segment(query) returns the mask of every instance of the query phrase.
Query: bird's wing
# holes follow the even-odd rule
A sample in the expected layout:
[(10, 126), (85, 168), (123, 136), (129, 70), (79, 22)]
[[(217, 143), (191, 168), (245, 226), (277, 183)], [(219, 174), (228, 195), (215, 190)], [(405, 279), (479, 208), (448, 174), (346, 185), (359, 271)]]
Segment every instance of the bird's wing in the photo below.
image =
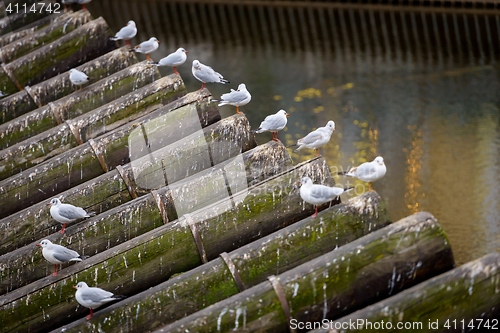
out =
[(100, 288), (96, 288), (90, 287), (81, 291), (81, 298), (85, 301), (87, 302), (98, 303), (104, 302), (110, 299), (113, 295), (113, 293), (107, 291)]
[(343, 188), (325, 186), (323, 185), (316, 184), (314, 185), (313, 185), (310, 192), (312, 197), (316, 199), (325, 200), (327, 201), (343, 193)]
[(323, 138), (323, 133), (319, 132), (321, 131), (316, 130), (316, 131), (311, 132), (306, 136), (303, 138), (299, 139), (297, 143), (302, 145), (306, 144), (305, 145), (311, 144)]
[(160, 64), (166, 65), (170, 65), (178, 63), (183, 61), (183, 57), (182, 54), (176, 53), (172, 53), (160, 60)]
[(68, 249), (63, 246), (58, 245), (53, 243), (52, 247), (53, 253), (53, 257), (58, 260), (62, 262), (65, 262), (75, 258), (79, 258), (79, 254), (75, 251)]
[(221, 100), (232, 103), (238, 103), (242, 102), (248, 97), (246, 93), (241, 91), (233, 90), (229, 93), (226, 93), (222, 95), (221, 96)]
[(62, 204), (59, 208), (59, 215), (68, 219), (77, 219), (85, 217), (87, 214), (83, 208), (70, 205), (66, 204)]
[(376, 173), (377, 171), (375, 167), (375, 166), (368, 162), (366, 162), (357, 167), (357, 170), (355, 171), (358, 176), (369, 176)]
[(275, 115), (271, 115), (267, 116), (261, 124), (260, 127), (262, 129), (272, 130), (279, 129), (285, 126), (286, 124), (286, 118), (280, 117), (279, 115), (273, 114)]

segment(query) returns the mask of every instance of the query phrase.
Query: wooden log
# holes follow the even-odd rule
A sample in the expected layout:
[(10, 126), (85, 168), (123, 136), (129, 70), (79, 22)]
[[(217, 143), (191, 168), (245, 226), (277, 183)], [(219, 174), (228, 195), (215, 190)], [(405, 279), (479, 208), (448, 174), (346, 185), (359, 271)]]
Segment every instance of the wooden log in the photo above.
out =
[(118, 98), (155, 81), (161, 77), (157, 67), (146, 62), (142, 62), (131, 66), (127, 68), (63, 98), (26, 114), (8, 122), (0, 125), (0, 149), (4, 149), (58, 125), (66, 120), (74, 118), (110, 102)]
[[(221, 188), (226, 189), (226, 183), (230, 184), (230, 178), (229, 174), (234, 167), (225, 164), (217, 170), (212, 169), (204, 175), (198, 174), (172, 189), (166, 188), (153, 195), (149, 194), (147, 199), (142, 198), (106, 212), (99, 216), (90, 220), (85, 224), (68, 228), (65, 235), (69, 239), (76, 237), (84, 242), (85, 246), (79, 250), (83, 253), (94, 253), (103, 251), (126, 240), (151, 230), (168, 220), (164, 212), (179, 209), (179, 199), (184, 197), (178, 193), (184, 193), (195, 188), (209, 188), (213, 190), (206, 195), (211, 198), (211, 202), (204, 200), (194, 193), (190, 194), (190, 200), (182, 206), (182, 213), (188, 213), (200, 208), (200, 203), (215, 203), (217, 198), (228, 198), (230, 193), (228, 190), (222, 191)], [(27, 261), (25, 260), (27, 253), (32, 253), (33, 244), (0, 257), (0, 266), (4, 268), (0, 274), (0, 293), (8, 291), (8, 288), (17, 288), (47, 275), (45, 260), (40, 257)], [(35, 231), (39, 232), (54, 223), (49, 219), (48, 225), (42, 225), (38, 218), (33, 225), (28, 225), (23, 221), (23, 230), (31, 234)], [(278, 170), (277, 165), (288, 166), (290, 159), (283, 145), (277, 145), (276, 152), (285, 151), (286, 157), (285, 162), (274, 161), (273, 170)], [(250, 161), (245, 162), (243, 154), (240, 163), (241, 170), (240, 174), (246, 175), (245, 165)], [(11, 230), (10, 235), (19, 237), (14, 241), (19, 242), (19, 238), (26, 240), (29, 237), (16, 235)], [(234, 140), (234, 137), (228, 136), (228, 141), (232, 142), (234, 146), (242, 144)], [(47, 238), (51, 240), (58, 240), (61, 236), (57, 233)], [(163, 197), (178, 199), (159, 204)], [(217, 125), (222, 129), (226, 129), (227, 125), (218, 121)], [(213, 128), (208, 127), (206, 132), (212, 132)], [(247, 186), (245, 177), (239, 177), (244, 182)], [(159, 211), (157, 204), (164, 208)], [(216, 193), (221, 192), (221, 197)], [(243, 136), (243, 132), (237, 135)], [(130, 228), (133, 227), (133, 234)]]
[[(75, 313), (74, 290), (70, 286), (75, 280), (92, 281), (94, 285), (126, 295), (132, 295), (164, 281), (173, 274), (186, 271), (200, 265), (202, 261), (191, 230), (197, 229), (209, 259), (225, 251), (229, 251), (276, 231), (301, 219), (302, 215), (310, 215), (313, 211), (312, 207), (302, 208), (301, 200), (290, 179), (296, 180), (297, 176), (308, 174), (317, 180), (332, 179), (325, 162), (321, 157), (299, 165), (287, 172), (256, 185), (243, 192), (246, 197), (236, 194), (228, 203), (207, 207), (135, 238), (93, 256), (78, 264), (61, 271), (57, 278), (49, 277), (11, 292), (0, 299), (0, 318), (5, 332), (28, 330), (32, 329), (45, 330), (58, 327), (82, 316), (84, 309)], [(235, 200), (241, 201), (236, 207), (230, 207)], [(275, 214), (261, 214), (261, 211), (269, 212), (275, 210)], [(271, 200), (256, 200), (257, 196)], [(23, 321), (15, 320), (22, 315)]]
[(0, 50), (0, 61), (5, 64), (10, 62), (33, 51), (46, 44), (51, 42), (72, 31), (84, 24), (89, 22), (93, 19), (88, 11), (79, 11), (60, 15), (52, 21), (50, 25), (42, 29), (37, 30), (26, 36), (24, 38), (18, 39), (13, 43), (3, 46)]
[[(23, 27), (44, 17), (46, 17), (53, 14), (51, 12), (40, 10), (40, 6), (36, 0), (24, 0), (20, 1), (8, 1), (12, 4), (11, 11), (7, 11), (8, 8), (6, 6), (6, 14), (7, 23), (0, 24), (1, 29), (0, 34), (4, 34), (5, 32), (14, 31), (19, 29)], [(35, 4), (38, 10), (36, 12), (32, 12), (25, 13), (23, 6), (25, 3), (27, 7), (27, 10), (31, 9), (31, 5)], [(47, 0), (46, 3), (50, 3), (54, 4), (56, 2), (52, 0)], [(17, 8), (13, 5), (18, 4)]]
[[(181, 107), (189, 103), (195, 103), (197, 112), (202, 120), (202, 124), (210, 124), (220, 119), (216, 105), (209, 105), (209, 97), (203, 92), (196, 92), (187, 95), (157, 110), (146, 115), (132, 123), (127, 124), (107, 134), (65, 152), (47, 161), (0, 182), (0, 193), (4, 198), (4, 205), (0, 205), (0, 217), (2, 218), (21, 210), (28, 206), (51, 197), (74, 186), (81, 184), (110, 170), (115, 167), (129, 162), (128, 137), (133, 130), (143, 122), (160, 117), (166, 113), (179, 109), (178, 112), (182, 113), (185, 111)], [(188, 129), (184, 128), (179, 133), (189, 135)], [(192, 114), (188, 112), (183, 119), (190, 119)], [(181, 120), (184, 116), (178, 116)]]
[[(389, 222), (387, 212), (383, 206), (380, 197), (374, 192), (367, 192), (362, 195), (351, 199), (344, 204), (337, 205), (319, 213), (317, 218), (307, 218), (303, 220), (244, 246), (228, 254), (229, 261), (218, 258), (181, 275), (174, 277), (163, 283), (98, 312), (90, 323), (82, 319), (60, 328), (67, 332), (95, 332), (99, 329), (108, 332), (118, 332), (125, 324), (129, 331), (145, 332), (153, 330), (175, 321), (235, 294), (239, 292), (238, 286), (228, 268), (227, 262), (232, 262), (244, 288), (249, 288), (266, 280), (269, 275), (282, 273), (358, 238), (368, 233), (386, 226)], [(138, 314), (131, 319), (125, 313)], [(203, 293), (193, 293), (193, 291), (203, 291)]]
[[(287, 332), (293, 322), (321, 322), (323, 318), (334, 318), (379, 300), (448, 270), (453, 267), (453, 259), (450, 247), (443, 230), (431, 214), (422, 212), (389, 225), (275, 277), (274, 281), (266, 281), (225, 300), (215, 304), (164, 327), (157, 332), (206, 332), (221, 331), (226, 332), (243, 328), (247, 332)], [(285, 314), (275, 289), (282, 289), (282, 299), (290, 315), (289, 319)]]
[[(42, 47), (33, 52), (4, 65), (3, 68), (10, 76), (15, 79), (20, 87), (36, 84), (67, 70), (69, 68), (75, 67), (83, 63), (89, 59), (95, 58), (115, 48), (116, 44), (108, 39), (113, 35), (102, 17), (85, 24), (76, 29), (53, 42)], [(9, 94), (16, 91), (3, 91)]]
[[(70, 94), (75, 90), (69, 79), (69, 71), (49, 79), (12, 95), (4, 98), (0, 100), (0, 120), (2, 123), (11, 120), (37, 108)], [(100, 80), (138, 62), (134, 54), (125, 47), (119, 49), (109, 52), (76, 68), (86, 73), (94, 80)]]
[(1, 151), (0, 156), (4, 156), (0, 163), (0, 179), (5, 179), (22, 171), (35, 166), (59, 154), (100, 135), (111, 131), (148, 113), (153, 109), (161, 106), (185, 94), (184, 84), (178, 75), (171, 75), (162, 78), (150, 84), (78, 117), (66, 121), (56, 127), (29, 138)]
[[(320, 329), (311, 331), (315, 333), (330, 332), (348, 332), (341, 326), (348, 327), (348, 322), (357, 323), (347, 331), (352, 332), (366, 331), (370, 324), (379, 326), (384, 322), (384, 332), (401, 332), (397, 325), (406, 324), (405, 330), (429, 332), (434, 331), (449, 332), (484, 331), (498, 326), (498, 318), (500, 318), (500, 291), (498, 287), (500, 279), (500, 254), (495, 252), (489, 254), (428, 280), (372, 305), (335, 320), (330, 324), (333, 329)], [(335, 329), (336, 325), (340, 329)]]

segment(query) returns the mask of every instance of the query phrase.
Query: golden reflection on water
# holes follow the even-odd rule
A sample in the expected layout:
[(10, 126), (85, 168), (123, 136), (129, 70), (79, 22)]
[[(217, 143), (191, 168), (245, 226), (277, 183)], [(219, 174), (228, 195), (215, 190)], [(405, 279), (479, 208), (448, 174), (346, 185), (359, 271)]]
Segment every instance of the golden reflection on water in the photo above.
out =
[(412, 133), (411, 144), (409, 148), (403, 148), (403, 150), (407, 156), (406, 161), (407, 166), (406, 170), (405, 181), (406, 189), (405, 198), (406, 206), (409, 212), (414, 213), (420, 212), (419, 202), (423, 198), (425, 198), (425, 193), (422, 192), (421, 183), (421, 174), (423, 150), (424, 142), (422, 138), (422, 131), (418, 129), (415, 125), (408, 126), (408, 128)]

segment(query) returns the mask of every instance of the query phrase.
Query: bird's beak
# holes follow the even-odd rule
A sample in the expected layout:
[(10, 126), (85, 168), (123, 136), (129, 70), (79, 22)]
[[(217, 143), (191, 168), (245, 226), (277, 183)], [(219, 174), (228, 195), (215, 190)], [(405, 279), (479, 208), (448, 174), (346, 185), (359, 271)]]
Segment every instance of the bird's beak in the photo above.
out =
[(158, 41), (157, 39), (158, 43), (160, 43), (159, 39)]
[(290, 116), (288, 115), (290, 114), (286, 113), (286, 117)]
[(36, 244), (36, 246), (41, 246), (41, 244)]
[(77, 287), (75, 286), (72, 287), (75, 289), (77, 289)]
[(45, 205), (47, 206), (51, 206), (50, 202)]
[(189, 53), (186, 49), (185, 52), (187, 55)]

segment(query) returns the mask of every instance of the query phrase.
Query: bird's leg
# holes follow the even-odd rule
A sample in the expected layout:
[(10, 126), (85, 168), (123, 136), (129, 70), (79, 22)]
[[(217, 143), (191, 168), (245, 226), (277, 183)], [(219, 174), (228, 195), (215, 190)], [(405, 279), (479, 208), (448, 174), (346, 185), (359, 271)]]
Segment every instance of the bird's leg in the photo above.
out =
[(369, 191), (374, 191), (372, 186), (372, 182), (367, 183), (369, 184)]
[(239, 106), (236, 106), (236, 113), (239, 114), (243, 114), (243, 112), (239, 111)]
[(58, 274), (58, 264), (54, 264), (54, 274), (53, 272), (52, 276), (57, 276)]
[(278, 137), (278, 132), (273, 132), (276, 134), (274, 135), (273, 136), (273, 140), (277, 142), (281, 142)]
[(130, 40), (125, 40), (125, 42), (126, 46), (131, 47), (131, 45)]
[(206, 85), (205, 82), (202, 82), (202, 86), (201, 86), (200, 90), (205, 89)]
[(173, 68), (174, 73), (180, 75), (175, 66)]
[(59, 233), (64, 234), (65, 232), (66, 223), (63, 223), (61, 230), (60, 229)]
[(315, 156), (320, 156), (319, 151), (319, 149), (317, 148), (314, 149), (315, 153)]
[(82, 10), (87, 10), (85, 4), (82, 4)]
[(90, 314), (87, 316), (86, 317), (87, 320), (90, 320), (92, 317), (93, 313), (93, 309), (91, 307), (90, 309)]
[(149, 54), (146, 54), (146, 60), (151, 61), (153, 61)]
[(318, 206), (315, 206), (315, 213), (310, 217), (315, 218), (317, 216), (318, 212)]

